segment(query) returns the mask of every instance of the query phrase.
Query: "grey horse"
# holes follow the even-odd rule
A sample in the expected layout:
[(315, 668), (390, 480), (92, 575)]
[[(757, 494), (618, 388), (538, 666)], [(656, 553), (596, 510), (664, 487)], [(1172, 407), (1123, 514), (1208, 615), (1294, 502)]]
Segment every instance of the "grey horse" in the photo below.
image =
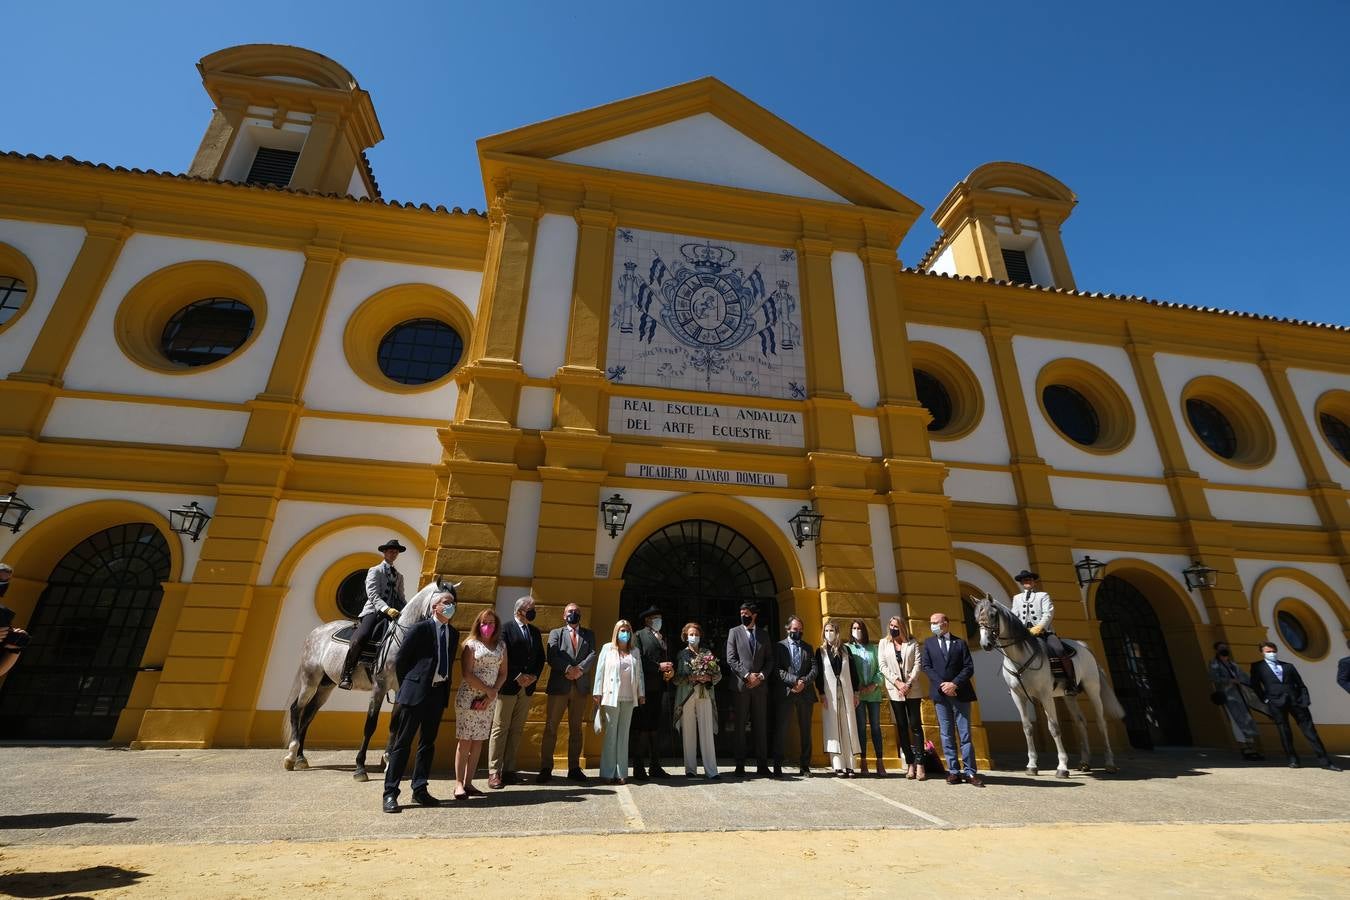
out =
[[(307, 732), (315, 716), (331, 694), (340, 678), (348, 645), (332, 639), (336, 632), (352, 624), (349, 619), (322, 624), (311, 632), (304, 643), (301, 661), (287, 704), (283, 727), (283, 740), (289, 750), (282, 764), (286, 770), (308, 769), (308, 763), (304, 755), (304, 745)], [(358, 666), (353, 679), (353, 690), (372, 691), (361, 745), (356, 758), (355, 781), (367, 782), (366, 755), (386, 694), (393, 698), (398, 686), (395, 658), (404, 636), (413, 625), (429, 616), (441, 597), (447, 594), (457, 599), (457, 588), (461, 582), (450, 583), (438, 578), (417, 592), (404, 607), (398, 620), (391, 623), (377, 657), (373, 682), (364, 667)], [(395, 702), (392, 715), (398, 717), (399, 709)]]
[[(1041, 706), (1058, 752), (1057, 777), (1069, 778), (1068, 754), (1064, 745), (1054, 704), (1055, 696), (1065, 697), (1066, 705), (1074, 717), (1081, 748), (1080, 772), (1090, 771), (1090, 750), (1086, 723), (1076, 698), (1066, 697), (1063, 688), (1055, 686), (1048, 659), (1040, 642), (1007, 607), (986, 596), (982, 599), (971, 598), (980, 630), (980, 645), (986, 651), (998, 650), (1004, 657), (1002, 675), (1020, 716), (1028, 750), (1027, 773), (1033, 775), (1039, 774), (1032, 722), (1033, 700)], [(1075, 671), (1082, 689), (1094, 706), (1104, 744), (1104, 770), (1110, 774), (1117, 771), (1108, 733), (1107, 718), (1122, 719), (1125, 713), (1089, 648), (1080, 641), (1062, 640), (1076, 651)]]

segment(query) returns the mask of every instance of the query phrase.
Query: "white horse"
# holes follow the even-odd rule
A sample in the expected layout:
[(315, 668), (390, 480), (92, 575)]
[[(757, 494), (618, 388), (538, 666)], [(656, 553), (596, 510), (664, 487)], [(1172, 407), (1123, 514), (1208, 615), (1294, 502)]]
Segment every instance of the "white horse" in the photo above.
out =
[[(1057, 777), (1069, 778), (1069, 759), (1061, 734), (1054, 702), (1054, 697), (1065, 697), (1067, 706), (1074, 715), (1081, 748), (1080, 772), (1090, 772), (1090, 750), (1086, 722), (1075, 697), (1066, 697), (1063, 687), (1056, 687), (1048, 658), (1040, 642), (1008, 608), (987, 596), (979, 601), (972, 597), (980, 630), (980, 644), (985, 651), (998, 650), (1004, 655), (1002, 674), (1020, 716), (1028, 751), (1027, 774), (1038, 775), (1037, 751), (1034, 742), (1031, 701), (1038, 703), (1045, 714), (1048, 728), (1056, 744), (1058, 755)], [(1088, 647), (1083, 642), (1060, 639), (1075, 650), (1074, 669), (1083, 689), (1095, 708), (1104, 744), (1104, 771), (1112, 773), (1117, 771), (1108, 733), (1107, 718), (1123, 719), (1125, 713)]]
[[(336, 632), (354, 623), (345, 619), (320, 625), (309, 634), (303, 646), (301, 661), (287, 704), (283, 728), (283, 740), (289, 750), (282, 764), (286, 770), (308, 769), (308, 763), (304, 755), (304, 745), (308, 728), (340, 679), (349, 644), (333, 639)], [(458, 583), (451, 584), (438, 579), (419, 590), (404, 607), (398, 619), (390, 623), (376, 659), (373, 680), (364, 666), (358, 665), (353, 675), (353, 690), (372, 691), (364, 729), (364, 737), (356, 758), (355, 781), (367, 781), (366, 755), (386, 694), (393, 700), (398, 686), (395, 659), (404, 636), (413, 625), (429, 616), (442, 597), (447, 594), (456, 599)], [(396, 719), (400, 711), (396, 702), (392, 711)], [(387, 753), (380, 755), (382, 764)]]

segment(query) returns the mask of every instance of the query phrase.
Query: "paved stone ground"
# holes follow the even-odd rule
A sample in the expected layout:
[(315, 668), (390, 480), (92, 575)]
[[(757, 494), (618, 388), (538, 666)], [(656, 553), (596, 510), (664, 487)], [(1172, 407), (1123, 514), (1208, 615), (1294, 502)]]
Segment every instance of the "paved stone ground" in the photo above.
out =
[[(431, 809), (412, 807), (396, 817), (380, 812), (381, 782), (356, 783), (351, 779), (351, 751), (313, 751), (310, 771), (284, 772), (281, 750), (133, 751), (100, 748), (0, 746), (0, 784), (6, 800), (0, 815), (0, 845), (90, 845), (367, 839), (374, 834), (395, 838), (588, 833), (869, 829), (925, 829), (1067, 823), (1313, 823), (1350, 821), (1350, 775), (1309, 768), (1295, 771), (1273, 763), (1247, 765), (1220, 751), (1139, 753), (1122, 759), (1120, 774), (1076, 774), (1068, 780), (1003, 771), (987, 773), (988, 787), (950, 786), (939, 780), (917, 783), (897, 777), (844, 780), (820, 776), (807, 780), (734, 779), (635, 783), (620, 788), (563, 781), (489, 791), (488, 798)], [(449, 797), (450, 782), (434, 777), (432, 794)]]

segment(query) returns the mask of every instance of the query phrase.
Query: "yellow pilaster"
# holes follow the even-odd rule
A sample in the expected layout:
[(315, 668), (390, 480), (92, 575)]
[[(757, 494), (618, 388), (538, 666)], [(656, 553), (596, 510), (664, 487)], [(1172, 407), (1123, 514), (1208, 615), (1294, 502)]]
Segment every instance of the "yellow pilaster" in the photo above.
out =
[(605, 383), (602, 368), (605, 317), (608, 309), (610, 275), (616, 215), (609, 209), (608, 196), (590, 193), (576, 214), (579, 229), (573, 292), (565, 365), (558, 374), (558, 427), (564, 431), (597, 432), (601, 418), (601, 398)]
[(807, 403), (806, 439), (808, 447), (835, 452), (853, 453), (854, 449), (851, 402), (844, 390), (843, 372), (832, 275), (831, 256), (834, 248), (831, 242), (808, 226), (807, 235), (800, 240), (798, 246), (803, 285), (802, 314), (810, 391)]
[(298, 189), (309, 190), (321, 190), (323, 176), (337, 140), (340, 124), (340, 115), (336, 109), (321, 109), (313, 118), (289, 185)]

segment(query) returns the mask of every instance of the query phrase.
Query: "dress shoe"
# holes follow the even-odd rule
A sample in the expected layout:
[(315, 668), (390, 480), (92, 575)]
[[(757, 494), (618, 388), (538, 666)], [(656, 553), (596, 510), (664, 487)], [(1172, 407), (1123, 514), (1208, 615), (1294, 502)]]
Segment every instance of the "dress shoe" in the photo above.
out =
[(708, 781), (715, 781), (721, 779), (721, 774), (716, 773), (706, 776)]
[(803, 778), (808, 778), (812, 777), (811, 770), (807, 767), (804, 766), (799, 768), (799, 776)]
[(634, 781), (645, 781), (649, 777), (647, 772), (642, 766), (633, 766), (632, 777)]
[(536, 783), (541, 784), (549, 782), (552, 777), (551, 771), (540, 771), (535, 779)]
[(743, 765), (737, 765), (733, 773), (735, 777), (745, 777), (746, 773), (745, 769)]
[(846, 777), (851, 779), (857, 777), (856, 772), (852, 769), (846, 769)]
[(772, 770), (772, 777), (775, 779), (781, 779), (783, 775), (781, 767), (777, 765), (775, 765)]
[[(653, 779), (666, 779), (670, 777), (669, 773), (660, 766), (653, 766), (648, 771), (649, 776)], [(636, 778), (636, 773), (634, 777)]]
[(383, 803), (382, 808), (384, 813), (397, 814), (402, 812), (395, 796), (388, 795), (383, 798)]
[(949, 773), (946, 778), (946, 783), (950, 785), (958, 785), (962, 783), (962, 778), (960, 774), (956, 773)]
[(490, 789), (498, 790), (504, 788), (505, 784), (503, 777), (504, 776), (494, 773), (489, 776), (488, 783)]
[(1297, 757), (1291, 756), (1288, 761), (1288, 767), (1294, 769), (1301, 768), (1301, 763)]
[(963, 777), (964, 782), (973, 786), (984, 788), (985, 784), (983, 778), (978, 773)]
[(589, 779), (580, 768), (571, 768), (568, 773), (568, 779), (570, 780), (584, 783)]
[(686, 778), (693, 778), (697, 777), (696, 771), (686, 770), (685, 775)]
[(1322, 768), (1330, 771), (1337, 772), (1343, 771), (1341, 770), (1343, 769), (1330, 759), (1326, 759), (1322, 761)]
[(427, 807), (437, 807), (441, 805), (441, 801), (431, 795), (426, 789), (413, 792), (412, 797), (413, 801), (419, 805)]
[(846, 776), (844, 771), (840, 769), (836, 769), (834, 772), (835, 777), (840, 778), (845, 778)]
[(767, 765), (763, 765), (756, 768), (755, 775), (760, 778), (772, 778), (773, 776), (771, 767)]

